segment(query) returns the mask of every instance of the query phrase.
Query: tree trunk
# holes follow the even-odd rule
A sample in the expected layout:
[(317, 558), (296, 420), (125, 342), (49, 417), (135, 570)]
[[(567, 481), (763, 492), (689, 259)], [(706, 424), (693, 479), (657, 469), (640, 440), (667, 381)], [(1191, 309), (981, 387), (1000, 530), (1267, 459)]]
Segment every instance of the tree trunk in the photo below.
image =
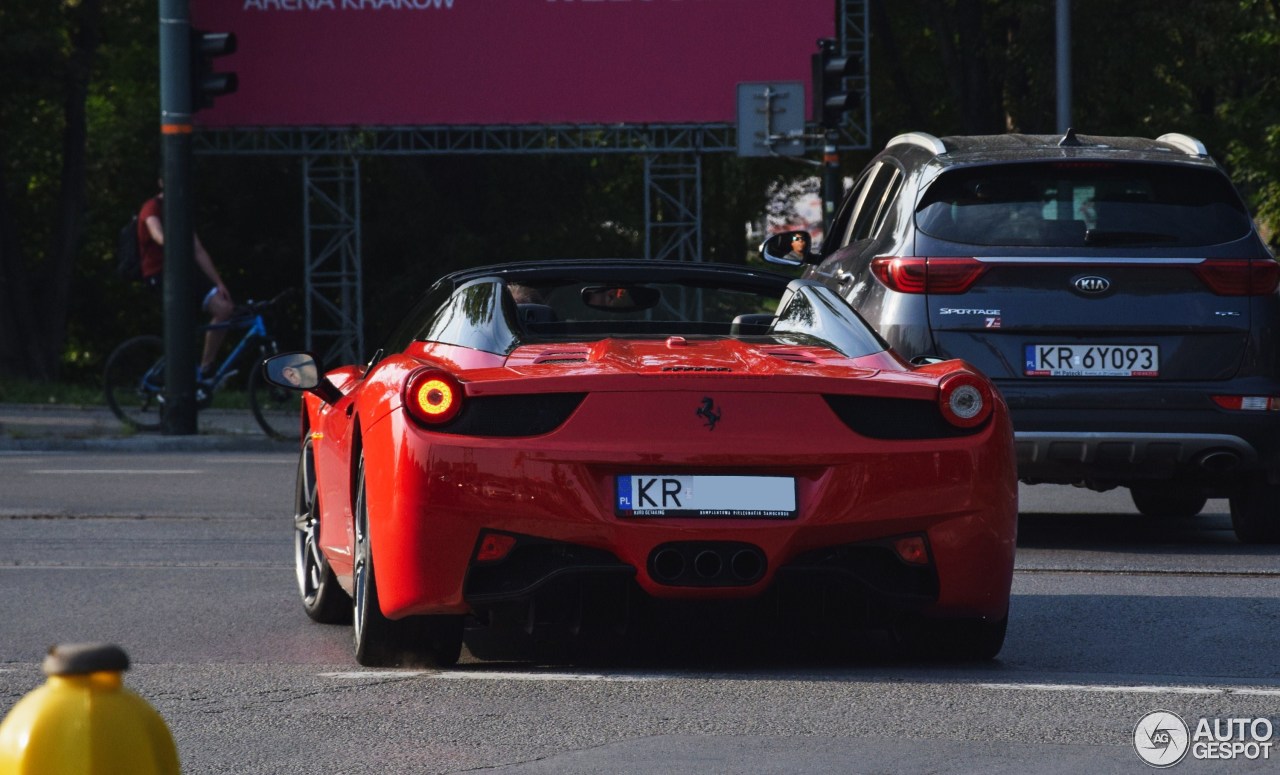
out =
[(34, 376), (43, 379), (56, 379), (66, 340), (70, 290), (74, 265), (87, 230), (87, 99), (94, 57), (101, 40), (101, 0), (84, 0), (68, 9), (72, 48), (66, 68), (64, 105), (63, 162), (58, 203), (58, 224), (48, 258), (48, 270), (43, 274), (48, 281), (41, 305), (40, 361), (34, 365)]
[(20, 237), (7, 194), (6, 165), (0, 160), (0, 376), (34, 377), (33, 365), (40, 357), (40, 339), (39, 326), (29, 290), (29, 280)]
[(1003, 107), (993, 81), (991, 62), (993, 49), (985, 23), (982, 3), (978, 0), (957, 0), (952, 9), (940, 0), (924, 0), (925, 17), (937, 32), (942, 62), (955, 103), (960, 107), (961, 134), (987, 134), (1004, 132)]

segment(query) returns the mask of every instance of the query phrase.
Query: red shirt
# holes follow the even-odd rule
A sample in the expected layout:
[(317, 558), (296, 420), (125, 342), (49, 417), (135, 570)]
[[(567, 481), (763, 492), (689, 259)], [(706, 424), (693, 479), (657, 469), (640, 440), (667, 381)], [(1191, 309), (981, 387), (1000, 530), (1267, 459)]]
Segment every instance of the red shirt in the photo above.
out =
[(141, 257), (141, 269), (143, 277), (147, 278), (160, 274), (164, 265), (164, 253), (163, 246), (154, 241), (146, 224), (148, 217), (155, 216), (163, 221), (163, 200), (159, 195), (146, 201), (142, 206), (138, 216), (138, 234)]

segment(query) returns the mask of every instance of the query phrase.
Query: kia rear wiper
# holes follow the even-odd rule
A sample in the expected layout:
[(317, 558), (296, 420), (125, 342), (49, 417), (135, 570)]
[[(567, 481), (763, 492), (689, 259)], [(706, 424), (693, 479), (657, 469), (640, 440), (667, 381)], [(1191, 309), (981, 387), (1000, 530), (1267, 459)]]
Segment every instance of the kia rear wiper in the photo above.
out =
[(1141, 231), (1128, 231), (1088, 229), (1085, 235), (1085, 245), (1130, 245), (1178, 242), (1178, 237), (1170, 234)]

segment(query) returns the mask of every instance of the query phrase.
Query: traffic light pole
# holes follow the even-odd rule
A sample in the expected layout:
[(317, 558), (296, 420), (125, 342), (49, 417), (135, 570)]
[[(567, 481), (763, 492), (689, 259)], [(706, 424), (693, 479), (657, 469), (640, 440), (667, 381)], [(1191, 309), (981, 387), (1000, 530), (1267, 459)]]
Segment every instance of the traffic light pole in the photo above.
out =
[(195, 267), (193, 233), (190, 217), (190, 184), (192, 115), (190, 22), (188, 0), (159, 0), (160, 66), (160, 97), (164, 187), (163, 216), (165, 237), (163, 282), (165, 371), (164, 404), (161, 419), (161, 432), (166, 435), (192, 435), (197, 433), (196, 376), (196, 326), (193, 293)]
[(843, 197), (843, 181), (840, 169), (840, 159), (838, 151), (838, 134), (836, 130), (828, 129), (825, 134), (822, 168), (822, 185), (824, 240), (829, 239), (836, 211)]
[(829, 238), (836, 211), (844, 193), (838, 151), (839, 129), (847, 112), (854, 106), (856, 96), (847, 89), (846, 79), (856, 74), (863, 67), (860, 57), (841, 54), (837, 39), (818, 39), (818, 51), (811, 55), (813, 101), (811, 119), (824, 130), (824, 144), (822, 165), (822, 191), (824, 231)]

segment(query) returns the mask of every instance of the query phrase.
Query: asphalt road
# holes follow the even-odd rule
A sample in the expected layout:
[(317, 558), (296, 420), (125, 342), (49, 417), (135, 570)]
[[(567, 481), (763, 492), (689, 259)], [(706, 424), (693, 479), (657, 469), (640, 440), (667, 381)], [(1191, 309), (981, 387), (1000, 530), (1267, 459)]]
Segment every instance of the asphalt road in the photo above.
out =
[[(1276, 551), (1236, 544), (1221, 500), (1195, 520), (1160, 524), (1137, 516), (1123, 491), (1099, 494), (1061, 487), (1023, 488), (1018, 561), (1008, 641), (998, 661), (978, 666), (910, 663), (876, 650), (841, 659), (815, 655), (801, 636), (792, 652), (767, 660), (735, 654), (663, 657), (638, 664), (608, 659), (464, 663), (448, 671), (368, 670), (355, 665), (347, 627), (311, 624), (296, 602), (288, 518), (295, 460), (289, 452), (168, 452), (161, 454), (0, 452), (0, 714), (43, 680), (38, 664), (50, 643), (101, 640), (124, 645), (135, 662), (125, 682), (159, 709), (175, 735), (185, 773), (428, 773), (482, 770), (517, 773), (929, 773), (1146, 773), (1131, 744), (1138, 721), (1153, 710), (1173, 711), (1194, 726), (1199, 719), (1266, 718), (1280, 729), (1280, 667), (1275, 658), (1280, 622), (1280, 570)], [(1273, 772), (1275, 760), (1197, 761), (1187, 757), (1175, 772)]]

